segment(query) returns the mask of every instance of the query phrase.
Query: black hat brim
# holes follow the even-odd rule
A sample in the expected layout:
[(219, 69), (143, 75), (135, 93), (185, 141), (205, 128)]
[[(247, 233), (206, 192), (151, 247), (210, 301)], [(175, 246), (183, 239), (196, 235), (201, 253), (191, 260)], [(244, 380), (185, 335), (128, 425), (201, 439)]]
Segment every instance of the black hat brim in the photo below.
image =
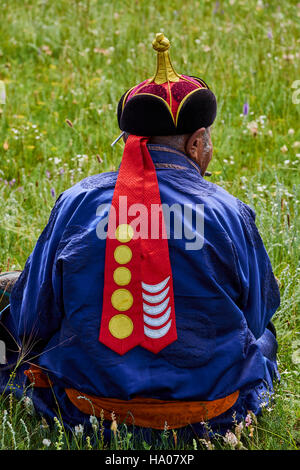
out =
[(123, 101), (127, 94), (127, 92), (123, 95), (119, 102), (118, 109), (118, 120), (120, 129), (130, 134), (147, 136), (164, 135), (189, 134), (202, 127), (208, 127), (214, 122), (217, 111), (217, 104), (215, 96), (212, 91), (206, 88), (201, 88), (192, 92), (184, 98), (180, 106), (176, 120), (173, 117), (170, 108), (165, 100), (157, 96), (149, 94), (138, 94), (128, 100), (123, 108)]

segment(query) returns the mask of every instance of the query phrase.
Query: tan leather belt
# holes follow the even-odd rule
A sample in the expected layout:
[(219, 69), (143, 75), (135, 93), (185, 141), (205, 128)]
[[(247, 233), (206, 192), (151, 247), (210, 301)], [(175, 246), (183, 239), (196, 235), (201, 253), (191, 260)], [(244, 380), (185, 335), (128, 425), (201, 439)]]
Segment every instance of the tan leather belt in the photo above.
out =
[[(172, 429), (183, 427), (189, 424), (207, 421), (223, 413), (232, 407), (238, 399), (239, 390), (223, 398), (211, 401), (184, 401), (178, 400), (166, 401), (157, 399), (138, 397), (126, 401), (112, 398), (99, 397), (83, 393), (71, 388), (66, 388), (65, 391), (70, 400), (81, 412), (98, 417), (102, 414), (106, 420), (112, 420), (111, 413), (114, 412), (119, 421), (138, 426), (162, 430), (165, 426), (165, 422)], [(51, 387), (51, 382), (45, 374), (36, 366), (24, 372), (31, 382), (37, 387)]]

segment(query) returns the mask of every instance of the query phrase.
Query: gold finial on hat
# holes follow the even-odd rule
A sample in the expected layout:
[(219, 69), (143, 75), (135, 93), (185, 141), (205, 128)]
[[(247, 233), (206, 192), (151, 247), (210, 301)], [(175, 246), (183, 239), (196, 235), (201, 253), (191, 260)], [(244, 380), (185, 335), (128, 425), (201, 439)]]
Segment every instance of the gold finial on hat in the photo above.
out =
[(157, 67), (155, 75), (151, 81), (157, 84), (162, 84), (168, 82), (177, 82), (180, 80), (180, 76), (176, 73), (172, 65), (168, 51), (170, 47), (170, 43), (163, 33), (157, 33), (155, 38), (152, 43), (153, 48), (157, 51)]

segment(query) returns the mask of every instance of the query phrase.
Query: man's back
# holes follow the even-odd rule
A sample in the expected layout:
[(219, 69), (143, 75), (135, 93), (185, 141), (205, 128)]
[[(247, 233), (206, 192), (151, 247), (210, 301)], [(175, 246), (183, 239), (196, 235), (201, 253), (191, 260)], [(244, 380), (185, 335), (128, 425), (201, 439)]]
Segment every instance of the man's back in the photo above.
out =
[[(168, 240), (174, 287), (177, 340), (156, 354), (138, 346), (121, 356), (99, 342), (105, 262), (105, 238), (98, 238), (108, 213), (98, 209), (111, 202), (117, 177), (115, 172), (88, 177), (67, 191), (60, 197), (11, 297), (11, 322), (9, 327), (18, 338), (28, 339), (32, 333), (36, 352), (40, 354), (39, 365), (48, 372), (54, 383), (92, 395), (128, 400), (138, 396), (168, 400), (217, 400), (246, 387), (264, 384), (264, 392), (272, 386), (268, 360), (263, 355), (256, 343), (279, 304), (279, 294), (270, 263), (255, 225), (251, 209), (219, 187), (203, 179), (197, 165), (178, 151), (167, 147), (149, 145), (150, 153), (156, 168), (162, 204), (173, 208), (168, 229), (170, 235)], [(182, 238), (176, 238), (179, 224), (182, 220)], [(197, 238), (191, 238), (197, 231)]]

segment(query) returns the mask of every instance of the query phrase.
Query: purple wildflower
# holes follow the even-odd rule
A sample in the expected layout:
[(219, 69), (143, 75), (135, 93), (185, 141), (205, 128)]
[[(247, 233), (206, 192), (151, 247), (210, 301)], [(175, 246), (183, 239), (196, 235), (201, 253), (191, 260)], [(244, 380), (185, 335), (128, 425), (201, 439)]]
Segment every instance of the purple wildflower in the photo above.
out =
[(55, 197), (55, 192), (54, 188), (51, 188), (51, 195), (54, 199)]
[(46, 175), (49, 180), (51, 176), (51, 174), (47, 169), (46, 171)]
[(15, 184), (16, 180), (14, 177), (9, 183), (10, 186), (13, 186)]
[(273, 38), (273, 34), (271, 29), (269, 30), (267, 35), (269, 39), (272, 39)]
[(245, 102), (243, 108), (243, 115), (246, 116), (248, 115), (249, 111), (249, 106), (248, 102)]
[(213, 13), (216, 14), (217, 13), (219, 9), (220, 3), (219, 1), (216, 1), (215, 6)]
[(245, 423), (246, 427), (250, 426), (252, 422), (252, 420), (250, 414), (248, 413), (245, 419)]

